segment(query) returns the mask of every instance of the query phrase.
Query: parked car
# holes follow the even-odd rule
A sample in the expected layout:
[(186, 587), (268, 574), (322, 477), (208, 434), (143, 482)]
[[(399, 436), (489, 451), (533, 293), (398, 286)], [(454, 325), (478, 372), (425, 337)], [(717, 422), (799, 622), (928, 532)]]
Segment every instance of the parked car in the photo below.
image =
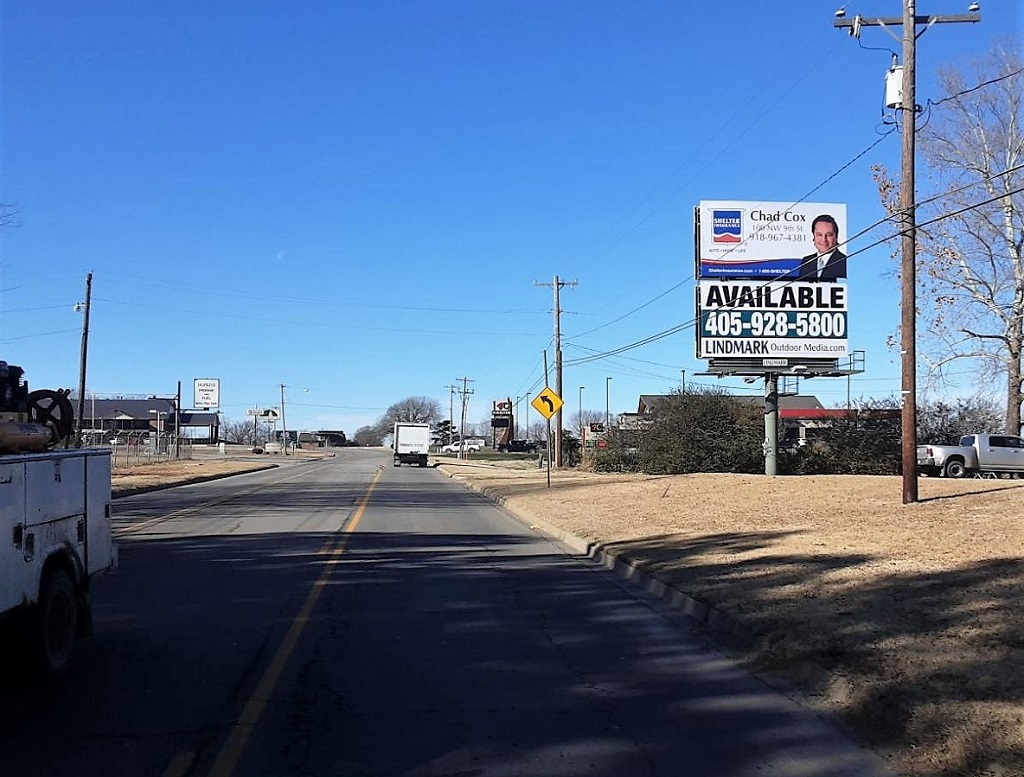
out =
[(511, 440), (506, 443), (500, 444), (498, 449), (500, 453), (515, 452), (535, 453), (538, 449), (538, 443), (535, 441), (521, 440)]

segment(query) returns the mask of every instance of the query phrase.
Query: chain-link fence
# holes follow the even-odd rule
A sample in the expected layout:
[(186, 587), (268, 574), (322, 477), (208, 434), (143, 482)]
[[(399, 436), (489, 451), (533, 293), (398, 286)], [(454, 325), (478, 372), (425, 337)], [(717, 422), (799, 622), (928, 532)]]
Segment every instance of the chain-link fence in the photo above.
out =
[(88, 447), (97, 447), (110, 448), (112, 452), (111, 465), (115, 469), (149, 464), (178, 459), (191, 459), (193, 455), (192, 440), (184, 437), (177, 438), (169, 434), (162, 434), (158, 438), (151, 433), (126, 432), (119, 434), (108, 442), (86, 443)]

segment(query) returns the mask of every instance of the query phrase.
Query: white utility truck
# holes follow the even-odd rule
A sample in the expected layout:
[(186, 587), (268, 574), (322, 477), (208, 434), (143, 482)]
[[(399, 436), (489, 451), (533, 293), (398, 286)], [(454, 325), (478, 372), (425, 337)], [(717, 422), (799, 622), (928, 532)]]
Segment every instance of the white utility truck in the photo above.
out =
[(402, 464), (416, 464), (421, 467), (426, 467), (431, 440), (430, 425), (425, 423), (398, 422), (394, 426), (393, 441), (392, 445), (394, 453), (394, 466), (398, 467)]
[(55, 447), (67, 443), (74, 434), (73, 411), (67, 392), (43, 390), (29, 393), (21, 368), (0, 361), (0, 647), (29, 647), (33, 661), (44, 674), (58, 677), (69, 671), (77, 637), (91, 634), (91, 582), (99, 575), (116, 568), (117, 559), (111, 528), (110, 450)]

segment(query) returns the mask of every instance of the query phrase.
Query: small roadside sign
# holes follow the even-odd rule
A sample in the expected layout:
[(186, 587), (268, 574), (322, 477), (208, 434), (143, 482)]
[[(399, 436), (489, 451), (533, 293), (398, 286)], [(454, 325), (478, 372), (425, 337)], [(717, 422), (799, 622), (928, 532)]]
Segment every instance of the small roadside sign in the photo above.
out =
[(545, 387), (530, 403), (538, 412), (548, 420), (560, 410), (564, 403), (560, 397), (549, 387)]

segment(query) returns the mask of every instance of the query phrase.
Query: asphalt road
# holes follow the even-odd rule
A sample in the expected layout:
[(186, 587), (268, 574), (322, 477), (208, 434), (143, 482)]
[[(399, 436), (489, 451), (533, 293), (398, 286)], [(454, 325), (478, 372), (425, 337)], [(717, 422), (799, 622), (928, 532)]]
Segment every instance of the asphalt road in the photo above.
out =
[(62, 685), (40, 688), (25, 681), (16, 666), (0, 669), (0, 759), (3, 774), (157, 777), (399, 776), (475, 777), (592, 775), (596, 777), (802, 775), (866, 777), (887, 774), (880, 761), (810, 713), (736, 667), (687, 631), (685, 625), (605, 570), (573, 554), (432, 469), (397, 468), (379, 451), (350, 449), (331, 459), (122, 499), (115, 503), (121, 569), (95, 585), (96, 636), (81, 643), (74, 674)]

